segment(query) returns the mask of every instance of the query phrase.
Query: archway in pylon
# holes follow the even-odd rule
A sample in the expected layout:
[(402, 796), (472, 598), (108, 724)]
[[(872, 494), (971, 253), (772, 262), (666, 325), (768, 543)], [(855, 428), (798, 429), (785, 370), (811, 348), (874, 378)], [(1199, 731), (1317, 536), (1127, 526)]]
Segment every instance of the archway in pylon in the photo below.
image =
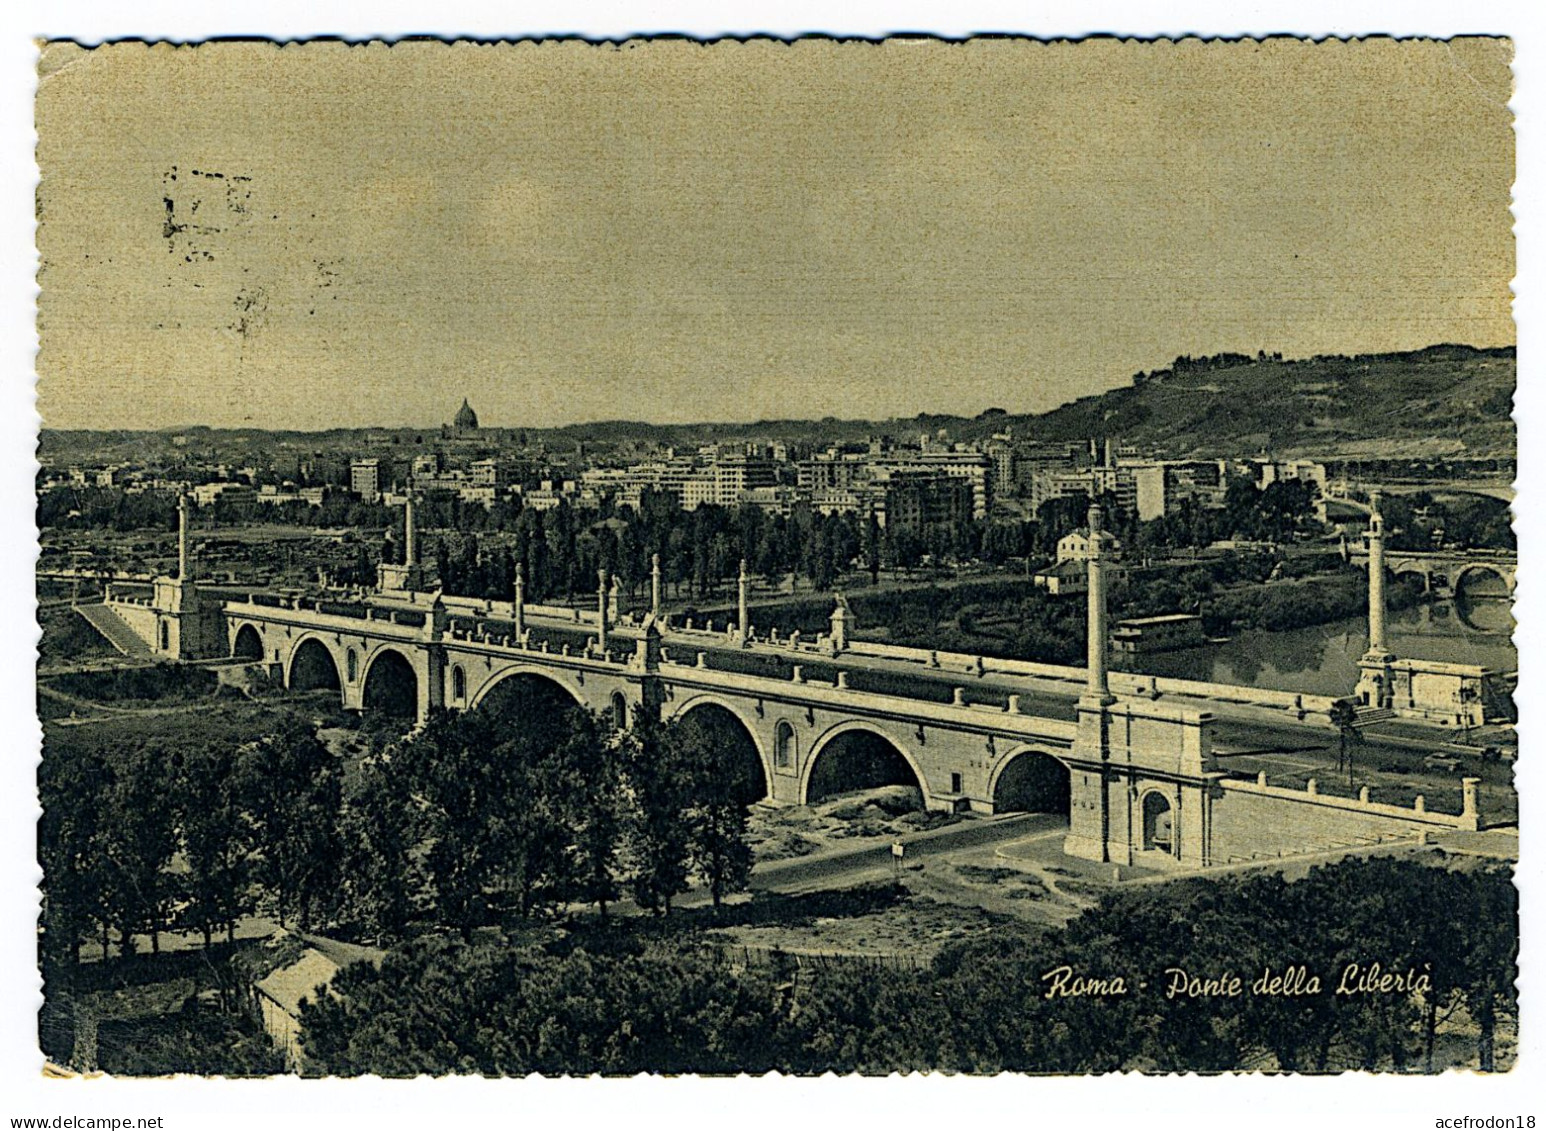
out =
[(264, 648), (261, 636), (253, 625), (248, 624), (240, 626), (234, 642), (232, 654), (233, 658), (240, 658), (255, 661), (261, 661), (264, 657)]
[(1036, 750), (1026, 750), (1015, 755), (1002, 768), (993, 787), (994, 813), (1023, 812), (1070, 815), (1070, 771), (1061, 761), (1049, 754)]
[[(332, 654), (322, 642), (313, 637), (303, 640), (297, 647), (291, 659), (289, 677), (289, 689), (298, 691), (323, 689), (338, 690), (342, 687), (339, 670)], [(263, 653), (259, 644), (259, 657)], [(237, 640), (240, 646), (240, 632)]]
[(769, 783), (761, 752), (754, 737), (745, 724), (729, 709), (712, 701), (690, 705), (671, 725), (684, 733), (684, 737), (711, 752), (718, 773), (728, 779), (731, 795), (744, 804), (751, 804), (769, 797)]
[(415, 718), (418, 707), (418, 678), (409, 660), (394, 649), (387, 648), (377, 653), (371, 660), (365, 676), (361, 702), (364, 711), (398, 718)]
[(908, 786), (916, 790), (916, 808), (924, 806), (924, 783), (902, 751), (889, 739), (877, 732), (862, 728), (851, 728), (833, 735), (815, 751), (805, 790), (804, 802), (810, 804), (835, 795), (892, 786)]

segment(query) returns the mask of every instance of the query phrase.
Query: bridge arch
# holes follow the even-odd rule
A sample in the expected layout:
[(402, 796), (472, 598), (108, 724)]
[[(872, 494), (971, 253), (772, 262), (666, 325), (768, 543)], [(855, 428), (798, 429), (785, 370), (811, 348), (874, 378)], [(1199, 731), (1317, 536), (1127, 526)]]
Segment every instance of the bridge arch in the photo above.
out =
[(1037, 812), (1067, 815), (1071, 812), (1071, 774), (1068, 765), (1055, 755), (1038, 747), (1026, 746), (1011, 751), (994, 769), (989, 779), (988, 792), (995, 814), (1011, 812)]
[[(749, 804), (772, 796), (772, 780), (767, 754), (757, 728), (736, 709), (723, 699), (710, 695), (697, 695), (687, 700), (671, 714), (670, 721), (677, 725), (695, 720), (711, 730), (711, 734), (719, 743), (740, 748), (727, 751), (727, 764), (743, 776), (744, 800)], [(750, 770), (754, 762), (756, 770)]]
[(308, 633), (300, 638), (292, 647), (286, 661), (285, 688), (298, 691), (321, 689), (342, 690), (342, 682), (339, 663), (333, 649), (318, 634)]
[(419, 677), (410, 659), (395, 647), (381, 646), (369, 655), (364, 666), (360, 703), (364, 711), (378, 711), (392, 716), (414, 718), (418, 714)]
[(1390, 569), (1391, 577), (1396, 580), (1406, 577), (1413, 577), (1421, 584), (1425, 592), (1431, 588), (1431, 575), (1427, 566), (1423, 563), (1412, 561), (1398, 561)]
[(238, 628), (233, 639), (231, 656), (235, 658), (262, 661), (265, 655), (263, 639), (258, 629), (252, 623), (243, 623)]
[[(802, 772), (798, 800), (803, 806), (831, 794), (892, 784), (917, 785), (926, 807), (930, 793), (928, 779), (913, 754), (892, 734), (868, 722), (848, 721), (832, 726), (814, 741)], [(846, 774), (839, 769), (837, 762), (847, 759)]]
[[(1455, 573), (1451, 591), (1457, 595), (1464, 593), (1473, 596), (1511, 596), (1514, 588), (1511, 578), (1505, 568), (1493, 563), (1485, 562), (1468, 562)], [(1488, 575), (1501, 585), (1503, 594), (1476, 594), (1475, 589), (1476, 583)]]
[(528, 665), (518, 665), (497, 670), (488, 677), (473, 693), (465, 705), (468, 710), (477, 710), (498, 686), (509, 680), (523, 677), (543, 681), (561, 689), (580, 706), (588, 708), (589, 704), (577, 683), (555, 670)]

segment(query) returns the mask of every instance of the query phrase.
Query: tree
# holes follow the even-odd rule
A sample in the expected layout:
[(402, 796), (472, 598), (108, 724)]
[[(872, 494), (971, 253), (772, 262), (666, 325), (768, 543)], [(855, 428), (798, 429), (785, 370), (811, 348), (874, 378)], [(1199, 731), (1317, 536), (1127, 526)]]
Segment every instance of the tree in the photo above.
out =
[(691, 829), (687, 818), (691, 805), (691, 767), (683, 758), (682, 743), (667, 740), (664, 725), (641, 714), (634, 731), (634, 741), (628, 745), (627, 780), (633, 804), (627, 831), (627, 856), (629, 860), (629, 884), (636, 902), (643, 908), (669, 915), (671, 900), (686, 889), (691, 860)]
[(342, 851), (341, 890), (344, 916), (378, 939), (398, 938), (409, 919), (419, 878), (409, 852), (413, 846), (408, 801), (391, 769), (391, 764), (378, 756), (361, 762), (359, 784), (343, 810), (339, 829)]
[(201, 932), (207, 949), (214, 930), (223, 926), (233, 938), (235, 921), (251, 909), (249, 885), (251, 838), (236, 786), (236, 752), (221, 743), (210, 743), (173, 756), (174, 804), (187, 871), (183, 919)]
[(692, 868), (708, 887), (715, 908), (719, 908), (725, 895), (744, 889), (751, 873), (752, 854), (746, 838), (748, 825), (747, 798), (759, 795), (758, 784), (748, 780), (747, 764), (738, 757), (738, 736), (724, 731), (735, 724), (718, 725), (717, 720), (705, 720), (700, 712), (666, 725), (662, 741), (673, 748), (669, 761), (678, 766), (688, 782), (688, 807), (685, 814), (688, 836), (688, 853)]
[(42, 955), (45, 963), (60, 963), (71, 969), (78, 963), (80, 945), (102, 903), (105, 884), (104, 861), (98, 847), (106, 817), (108, 796), (113, 778), (104, 758), (92, 749), (66, 755), (50, 749), (45, 737), (45, 751), (37, 774), (42, 813), (38, 829), (39, 858), (42, 870), (43, 924)]
[(392, 774), (399, 788), (414, 798), (413, 836), (426, 847), (423, 854), (436, 918), (470, 936), (474, 928), (487, 922), (506, 896), (514, 899), (516, 912), (524, 918), (544, 914), (575, 892), (584, 858), (576, 849), (574, 824), (586, 787), (582, 776), (594, 761), (593, 745), (603, 741), (600, 721), (561, 697), (517, 679), (500, 686), (476, 712), (433, 715), (424, 730), (405, 742), (392, 754)]
[(1499, 1018), (1516, 1012), (1519, 938), (1519, 914), (1518, 893), (1510, 868), (1490, 867), (1476, 872), (1464, 891), (1466, 898), (1451, 915), (1458, 937), (1454, 945), (1461, 970), (1460, 995), (1477, 1029), (1478, 1065), (1483, 1072), (1494, 1072), (1496, 1031)]
[(310, 726), (291, 721), (278, 733), (267, 736), (244, 751), (239, 762), (242, 798), (253, 835), (255, 878), (273, 894), (278, 921), (282, 926), (293, 909), (303, 929), (307, 928), (320, 901), (336, 892), (342, 853), (340, 838), (341, 780), (337, 761)]
[(1347, 772), (1349, 790), (1353, 785), (1353, 762), (1351, 747), (1362, 742), (1361, 733), (1356, 729), (1357, 710), (1351, 699), (1340, 699), (1333, 701), (1327, 713), (1331, 725), (1338, 730), (1339, 750), (1337, 768), (1339, 772), (1345, 768)]
[(168, 869), (177, 846), (173, 810), (165, 804), (165, 786), (161, 774), (168, 759), (167, 752), (158, 744), (136, 746), (127, 751), (107, 795), (100, 843), (103, 861), (108, 871), (116, 918), (126, 943), (130, 935), (140, 930), (150, 935), (152, 952), (160, 953), (160, 931), (165, 927), (174, 901), (175, 883)]
[(582, 902), (595, 903), (601, 916), (605, 919), (608, 904), (619, 899), (622, 842), (627, 814), (627, 800), (623, 769), (633, 738), (625, 732), (607, 733), (593, 716), (587, 715), (575, 727), (565, 748), (565, 760), (573, 767), (576, 789), (570, 794), (569, 821), (574, 843), (573, 895)]

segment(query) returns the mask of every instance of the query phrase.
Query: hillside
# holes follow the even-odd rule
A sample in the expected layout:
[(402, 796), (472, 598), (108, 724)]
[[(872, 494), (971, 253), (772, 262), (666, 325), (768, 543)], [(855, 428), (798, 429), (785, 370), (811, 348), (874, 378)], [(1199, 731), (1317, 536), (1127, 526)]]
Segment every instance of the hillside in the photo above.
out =
[(1516, 432), (1510, 416), (1517, 372), (1514, 348), (1488, 350), (1446, 345), (1409, 353), (1285, 360), (1227, 355), (1139, 375), (1134, 385), (1072, 402), (1044, 415), (977, 418), (964, 433), (985, 434), (1010, 428), (1018, 435), (1052, 441), (1108, 436), (1174, 454), (1233, 454), (1268, 449), (1280, 455), (1411, 456), (1440, 455), (1513, 456)]

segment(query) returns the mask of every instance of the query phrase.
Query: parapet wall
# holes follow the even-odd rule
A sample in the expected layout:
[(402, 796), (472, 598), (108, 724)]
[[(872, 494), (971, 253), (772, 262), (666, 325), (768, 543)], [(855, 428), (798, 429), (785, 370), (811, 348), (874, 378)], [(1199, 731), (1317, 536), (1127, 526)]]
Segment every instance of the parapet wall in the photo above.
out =
[[(1335, 698), (1258, 688), (1152, 676), (1111, 670), (1107, 678), (1113, 693), (1123, 696), (1156, 698), (1167, 695), (1190, 697), (1218, 702), (1268, 708), (1300, 716), (1327, 714)], [(853, 640), (847, 650), (856, 655), (893, 659), (972, 674), (1001, 674), (1058, 681), (1077, 686), (1084, 684), (1087, 674), (1084, 668), (1038, 663)]]
[(1474, 782), (1464, 787), (1465, 809), (1460, 815), (1433, 813), (1421, 807), (1410, 808), (1266, 785), (1257, 782), (1223, 779), (1211, 800), (1210, 863), (1217, 865), (1256, 858), (1293, 855), (1325, 849), (1377, 843), (1383, 840), (1412, 840), (1425, 833), (1477, 830), (1481, 822), (1475, 806)]
[(109, 597), (104, 603), (131, 631), (153, 650), (158, 647), (157, 626), (160, 615), (149, 598)]

